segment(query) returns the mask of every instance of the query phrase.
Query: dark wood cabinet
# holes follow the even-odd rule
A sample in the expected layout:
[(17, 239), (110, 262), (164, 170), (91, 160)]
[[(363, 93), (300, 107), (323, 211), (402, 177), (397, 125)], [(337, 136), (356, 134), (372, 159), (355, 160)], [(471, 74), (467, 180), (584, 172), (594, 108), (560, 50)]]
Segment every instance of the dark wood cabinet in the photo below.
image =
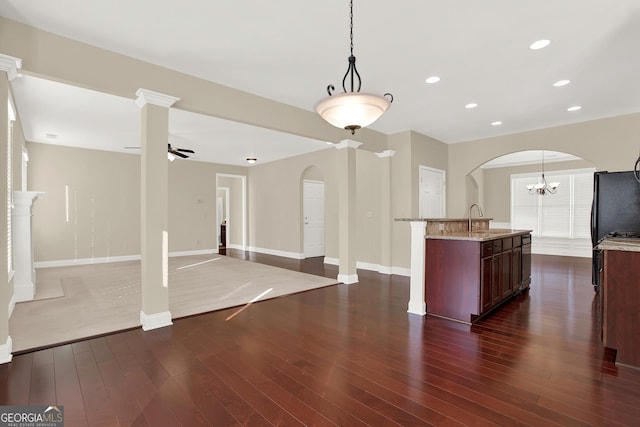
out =
[(605, 347), (616, 350), (616, 363), (640, 368), (640, 317), (638, 313), (640, 306), (640, 252), (619, 250), (604, 250), (604, 265), (601, 278), (599, 293), (601, 308), (602, 341)]
[(523, 265), (530, 265), (530, 251), (525, 255), (522, 246), (523, 238), (519, 235), (484, 241), (437, 239), (426, 239), (425, 264), (425, 286), (427, 313), (467, 323), (471, 323), (492, 310), (521, 290), (523, 278), (531, 275), (523, 270)]

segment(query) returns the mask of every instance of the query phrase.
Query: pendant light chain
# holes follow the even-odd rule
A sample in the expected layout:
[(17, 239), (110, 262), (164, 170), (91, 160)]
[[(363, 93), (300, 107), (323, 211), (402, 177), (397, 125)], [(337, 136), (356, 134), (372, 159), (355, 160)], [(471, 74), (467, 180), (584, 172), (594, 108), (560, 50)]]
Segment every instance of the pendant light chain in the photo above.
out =
[(350, 53), (352, 57), (353, 55), (354, 45), (353, 40), (354, 36), (353, 35), (353, 0), (350, 0)]
[(343, 93), (333, 97), (335, 89), (334, 84), (329, 84), (326, 89), (328, 97), (320, 101), (316, 106), (316, 111), (328, 122), (337, 127), (349, 130), (353, 134), (357, 130), (374, 122), (388, 109), (394, 98), (390, 93), (386, 93), (382, 96), (364, 93), (360, 93), (362, 82), (360, 75), (356, 67), (356, 59), (354, 55), (353, 0), (349, 0), (350, 11), (349, 15), (350, 25), (349, 29), (350, 45), (350, 53), (347, 70), (343, 77), (342, 83)]

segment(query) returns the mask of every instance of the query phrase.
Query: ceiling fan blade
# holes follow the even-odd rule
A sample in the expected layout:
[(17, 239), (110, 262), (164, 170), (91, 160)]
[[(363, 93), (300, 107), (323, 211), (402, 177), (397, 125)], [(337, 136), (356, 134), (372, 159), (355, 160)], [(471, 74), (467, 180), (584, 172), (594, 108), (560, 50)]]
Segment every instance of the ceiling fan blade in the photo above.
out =
[(189, 149), (178, 148), (177, 151), (185, 152), (195, 154), (195, 152), (193, 150)]
[(187, 158), (190, 157), (186, 155), (179, 152), (175, 150), (171, 150), (170, 152), (175, 155), (182, 158)]

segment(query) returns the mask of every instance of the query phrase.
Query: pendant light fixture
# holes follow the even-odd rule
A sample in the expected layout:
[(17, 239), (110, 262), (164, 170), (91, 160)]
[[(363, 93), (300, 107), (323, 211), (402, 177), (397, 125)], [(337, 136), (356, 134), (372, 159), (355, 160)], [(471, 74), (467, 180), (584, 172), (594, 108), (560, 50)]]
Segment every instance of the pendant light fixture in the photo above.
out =
[[(344, 93), (333, 95), (335, 88), (332, 84), (327, 86), (328, 96), (316, 104), (316, 112), (331, 125), (349, 130), (354, 134), (356, 130), (369, 125), (379, 118), (389, 107), (393, 100), (393, 96), (387, 92), (382, 96), (360, 92), (361, 84), (361, 78), (356, 68), (356, 59), (353, 53), (354, 48), (353, 39), (353, 1), (350, 0), (350, 55), (348, 59), (348, 68), (343, 78), (342, 84)], [(347, 78), (350, 84), (350, 91), (347, 91)]]
[(538, 184), (530, 184), (526, 186), (529, 194), (534, 195), (539, 195), (554, 194), (556, 193), (560, 183), (556, 182), (547, 183), (544, 172), (544, 151), (542, 151), (542, 176), (538, 180)]

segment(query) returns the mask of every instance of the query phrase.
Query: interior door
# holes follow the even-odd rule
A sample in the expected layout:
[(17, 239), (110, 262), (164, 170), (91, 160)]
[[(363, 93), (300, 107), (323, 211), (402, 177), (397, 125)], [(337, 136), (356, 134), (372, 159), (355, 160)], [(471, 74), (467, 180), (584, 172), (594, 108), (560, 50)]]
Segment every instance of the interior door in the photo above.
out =
[(419, 173), (420, 182), (419, 189), (419, 216), (423, 218), (446, 218), (445, 207), (445, 171), (422, 166), (420, 166)]
[(304, 180), (303, 185), (303, 200), (304, 254), (305, 258), (323, 256), (325, 251), (324, 242), (324, 182), (316, 181)]

